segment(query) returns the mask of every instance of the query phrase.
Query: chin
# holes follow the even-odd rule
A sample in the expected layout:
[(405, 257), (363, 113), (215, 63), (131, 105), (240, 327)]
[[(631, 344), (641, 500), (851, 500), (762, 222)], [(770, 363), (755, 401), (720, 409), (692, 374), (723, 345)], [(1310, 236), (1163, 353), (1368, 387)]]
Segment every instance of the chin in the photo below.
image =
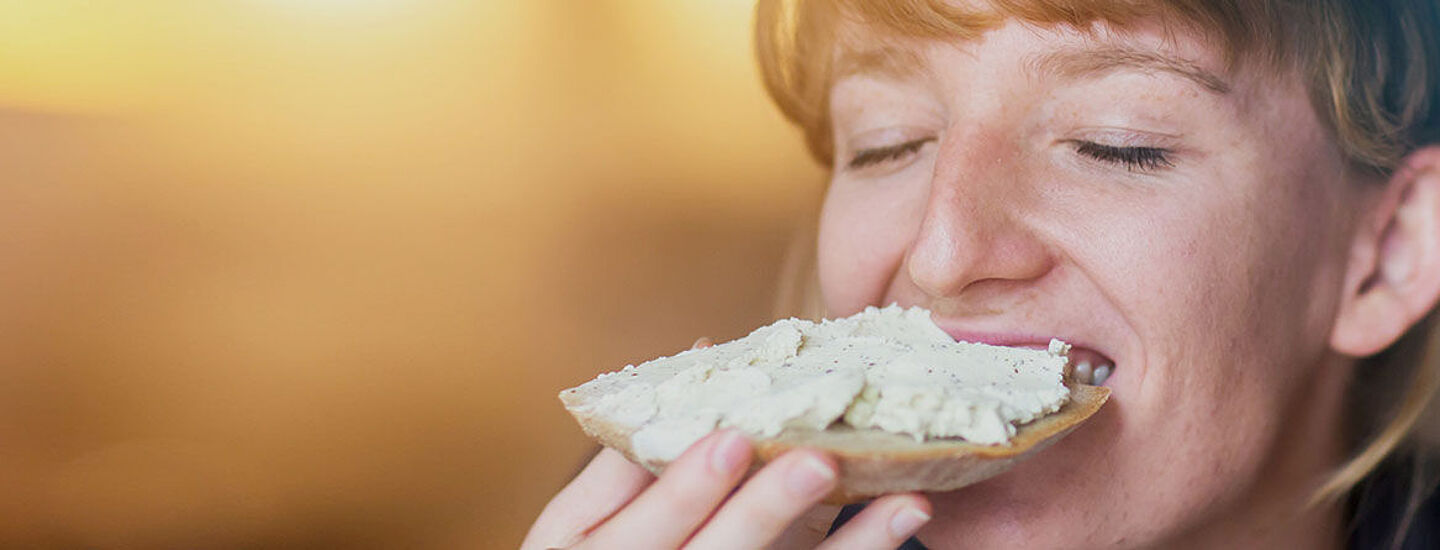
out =
[(987, 548), (1066, 549), (1134, 544), (1139, 541), (1120, 532), (1118, 525), (1125, 515), (1118, 505), (1126, 503), (1123, 486), (1114, 476), (1116, 466), (1107, 459), (1119, 439), (1120, 417), (1113, 399), (1106, 407), (1079, 429), (1037, 456), (994, 478), (956, 491), (928, 495), (934, 506), (934, 518), (920, 533), (919, 538), (928, 547), (936, 550), (958, 548)]

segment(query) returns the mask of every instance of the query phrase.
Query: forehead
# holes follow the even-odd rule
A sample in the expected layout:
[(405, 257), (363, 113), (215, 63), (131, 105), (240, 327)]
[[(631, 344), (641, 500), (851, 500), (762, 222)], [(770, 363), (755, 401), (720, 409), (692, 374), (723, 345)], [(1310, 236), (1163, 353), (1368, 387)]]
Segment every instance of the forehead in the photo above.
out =
[[(1228, 77), (1219, 72), (1206, 67), (1204, 63), (1181, 54), (1149, 50), (1121, 44), (1096, 44), (1084, 47), (1060, 49), (1028, 56), (1023, 64), (1031, 73), (1069, 78), (1097, 75), (1122, 70), (1128, 70), (1150, 74), (1166, 74), (1183, 78), (1207, 91), (1218, 94), (1228, 94), (1232, 87)], [(895, 46), (880, 46), (864, 49), (842, 49), (836, 54), (834, 81), (838, 82), (852, 76), (880, 76), (895, 79), (904, 79), (924, 74), (934, 70), (915, 49)]]
[[(1124, 70), (1179, 77), (1210, 93), (1229, 94), (1236, 67), (1228, 62), (1225, 50), (1215, 46), (1216, 37), (1185, 28), (1177, 28), (1164, 19), (1150, 18), (1121, 27), (1105, 22), (1095, 22), (1083, 29), (1056, 25), (1046, 26), (1020, 22), (1043, 47), (1024, 46), (1028, 53), (1020, 62), (1032, 74), (1073, 79)], [(980, 30), (974, 34), (952, 37), (913, 37), (896, 35), (891, 28), (852, 22), (838, 33), (839, 39), (834, 44), (830, 82), (834, 84), (851, 76), (878, 76), (899, 79), (921, 76), (943, 68), (928, 66), (924, 50), (938, 44), (962, 47), (982, 40), (1002, 24)]]

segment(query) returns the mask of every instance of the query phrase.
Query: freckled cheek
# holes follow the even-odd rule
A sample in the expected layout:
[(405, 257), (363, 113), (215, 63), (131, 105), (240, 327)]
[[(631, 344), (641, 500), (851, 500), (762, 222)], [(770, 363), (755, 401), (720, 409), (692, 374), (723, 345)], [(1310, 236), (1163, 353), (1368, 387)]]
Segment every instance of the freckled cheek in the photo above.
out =
[(1237, 395), (1251, 395), (1245, 403), (1258, 404), (1282, 373), (1277, 364), (1288, 358), (1277, 355), (1277, 343), (1286, 342), (1297, 316), (1294, 286), (1304, 282), (1272, 274), (1275, 265), (1288, 263), (1290, 254), (1273, 235), (1282, 229), (1253, 221), (1261, 218), (1245, 208), (1231, 207), (1185, 212), (1174, 209), (1153, 230), (1129, 232), (1146, 237), (1125, 246), (1132, 290), (1120, 293), (1134, 299), (1132, 313), (1145, 344), (1146, 358), (1150, 362), (1149, 383), (1154, 407), (1174, 411), (1176, 421), (1198, 422), (1194, 439), (1214, 440), (1228, 435), (1206, 431), (1214, 418), (1238, 419), (1254, 412), (1236, 403)]
[(1099, 215), (1071, 215), (1070, 229), (1074, 234), (1061, 243), (1061, 248), (1093, 272), (1098, 284), (1123, 304), (1122, 308), (1137, 317), (1143, 327), (1155, 327), (1157, 321), (1178, 320), (1196, 307), (1206, 307), (1202, 296), (1228, 274), (1216, 272), (1216, 251), (1206, 243), (1208, 224), (1187, 219), (1184, 213), (1148, 204), (1134, 207), (1095, 208)]
[(897, 272), (918, 226), (919, 215), (910, 215), (900, 209), (885, 206), (888, 202), (843, 188), (833, 188), (826, 200), (820, 222), (818, 249), (818, 266), (822, 290), (829, 313), (833, 315), (845, 315), (859, 310), (868, 305), (879, 305)]
[(1211, 216), (1205, 224), (1194, 228), (1177, 241), (1183, 244), (1173, 250), (1176, 261), (1169, 270), (1175, 278), (1189, 279), (1176, 304), (1193, 313), (1191, 322), (1198, 326), (1210, 326), (1229, 336), (1230, 352), (1254, 352), (1271, 344), (1262, 340), (1287, 334), (1304, 311), (1306, 303), (1316, 298), (1310, 295), (1316, 264), (1324, 251), (1305, 249), (1306, 235), (1323, 234), (1323, 228), (1308, 228), (1305, 220), (1292, 215), (1293, 204), (1263, 204), (1258, 201), (1229, 210), (1230, 214)]

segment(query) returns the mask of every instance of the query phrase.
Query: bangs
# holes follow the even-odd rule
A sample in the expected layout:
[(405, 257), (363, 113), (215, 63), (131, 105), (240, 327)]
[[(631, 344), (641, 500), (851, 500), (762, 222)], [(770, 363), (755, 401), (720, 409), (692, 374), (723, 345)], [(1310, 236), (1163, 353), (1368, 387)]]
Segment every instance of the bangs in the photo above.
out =
[(1097, 22), (1104, 22), (1122, 28), (1142, 19), (1155, 18), (1191, 25), (1192, 29), (1221, 40), (1230, 56), (1246, 50), (1261, 31), (1248, 22), (1266, 21), (1251, 9), (1260, 5), (1199, 1), (1143, 2), (1104, 0), (1057, 1), (1053, 0), (991, 0), (973, 5), (959, 5), (939, 0), (904, 0), (881, 2), (858, 0), (836, 0), (828, 7), (856, 22), (890, 34), (934, 39), (949, 38), (971, 39), (1011, 19), (1044, 26), (1059, 25), (1084, 29)]
[(1219, 45), (1228, 69), (1242, 62), (1258, 61), (1270, 65), (1281, 65), (1289, 56), (1280, 19), (1267, 11), (1265, 4), (1257, 2), (1178, 0), (1168, 2), (1024, 0), (998, 0), (962, 5), (940, 0), (893, 0), (881, 2), (861, 0), (761, 0), (757, 8), (756, 49), (767, 89), (784, 114), (803, 129), (811, 154), (827, 166), (833, 160), (827, 99), (834, 74), (835, 51), (878, 39), (971, 40), (1011, 19), (1040, 26), (1065, 26), (1084, 31), (1100, 22), (1121, 29), (1142, 21), (1159, 21), (1168, 28), (1197, 33)]

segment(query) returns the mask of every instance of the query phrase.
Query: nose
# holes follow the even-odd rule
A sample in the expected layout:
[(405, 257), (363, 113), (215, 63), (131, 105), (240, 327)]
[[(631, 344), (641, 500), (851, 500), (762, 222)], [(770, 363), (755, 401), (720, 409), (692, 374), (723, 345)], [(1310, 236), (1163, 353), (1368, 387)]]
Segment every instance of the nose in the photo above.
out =
[(907, 253), (906, 261), (909, 276), (920, 289), (932, 297), (959, 297), (973, 287), (1000, 282), (1016, 283), (1037, 280), (1053, 268), (1055, 259), (1044, 241), (1027, 221), (1033, 219), (1032, 205), (1035, 201), (1035, 186), (1029, 185), (1018, 163), (1022, 153), (1005, 134), (973, 126), (970, 130), (951, 130), (939, 145), (926, 206), (918, 233)]

